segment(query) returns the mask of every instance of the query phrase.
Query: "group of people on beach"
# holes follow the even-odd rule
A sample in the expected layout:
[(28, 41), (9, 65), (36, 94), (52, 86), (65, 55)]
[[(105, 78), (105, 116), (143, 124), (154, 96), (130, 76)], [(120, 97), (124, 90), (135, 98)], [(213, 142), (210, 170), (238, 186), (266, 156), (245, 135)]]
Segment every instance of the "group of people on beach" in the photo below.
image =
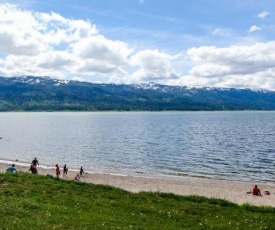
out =
[[(36, 157), (35, 157), (31, 163), (29, 170), (32, 174), (37, 174), (38, 172), (37, 167), (39, 164), (39, 163)], [(80, 179), (84, 174), (84, 170), (82, 166), (81, 167), (79, 173), (75, 176), (74, 180), (76, 181), (80, 181)], [(56, 177), (59, 178), (60, 178), (61, 171), (59, 165), (57, 164), (55, 165), (55, 169)], [(67, 178), (68, 170), (68, 168), (66, 164), (64, 164), (63, 169), (63, 178)], [(10, 172), (17, 172), (17, 170), (15, 166), (15, 164), (13, 164), (7, 168), (7, 171)], [(48, 176), (50, 175), (48, 174), (47, 174)]]
[(37, 167), (39, 164), (39, 163), (36, 157), (35, 157), (31, 164), (30, 169), (29, 167), (29, 172), (34, 173), (32, 174), (37, 174), (38, 173), (37, 168)]
[[(34, 160), (33, 160), (29, 169), (29, 173), (30, 172), (34, 174), (37, 174), (37, 165), (39, 165), (39, 163), (37, 159), (38, 158), (34, 158)], [(13, 164), (7, 168), (7, 171), (10, 172), (17, 172), (17, 169), (15, 168), (15, 164)]]
[[(37, 167), (39, 164), (39, 163), (36, 157), (35, 157), (31, 164), (30, 169), (29, 167), (29, 172), (36, 174), (38, 173)], [(256, 184), (252, 190), (252, 191), (247, 192), (247, 194), (251, 194), (254, 196), (262, 196), (262, 194), (260, 190)], [(82, 166), (81, 167), (79, 173), (74, 178), (75, 181), (80, 181), (80, 179), (84, 174), (84, 170)], [(17, 172), (17, 169), (15, 168), (15, 164), (13, 164), (7, 168), (7, 171), (12, 173)], [(60, 178), (61, 171), (59, 166), (57, 163), (55, 166), (56, 177), (59, 178)], [(68, 170), (68, 168), (66, 164), (64, 164), (63, 169), (63, 178), (67, 178)], [(268, 191), (264, 191), (265, 196), (266, 195), (270, 195), (270, 192)]]
[[(83, 167), (81, 165), (80, 172), (80, 173), (76, 175), (74, 179), (76, 180), (74, 181), (80, 181), (80, 178), (84, 173)], [(55, 165), (56, 177), (59, 178), (60, 178), (61, 171), (59, 165), (57, 164)], [(68, 168), (66, 164), (64, 164), (63, 169), (63, 178), (67, 178), (68, 170)]]
[[(63, 178), (67, 178), (68, 170), (68, 168), (66, 164), (64, 164), (63, 169)], [(55, 165), (56, 168), (55, 169), (56, 173), (56, 177), (59, 178), (61, 173), (61, 172), (60, 168), (58, 164)]]

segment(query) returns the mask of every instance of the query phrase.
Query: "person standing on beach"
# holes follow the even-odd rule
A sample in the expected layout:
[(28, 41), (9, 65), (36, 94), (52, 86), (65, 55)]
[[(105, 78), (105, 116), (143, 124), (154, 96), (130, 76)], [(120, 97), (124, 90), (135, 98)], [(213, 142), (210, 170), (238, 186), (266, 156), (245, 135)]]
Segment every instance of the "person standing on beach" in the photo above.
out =
[(80, 175), (81, 177), (84, 173), (83, 167), (81, 165), (80, 171)]
[(35, 168), (38, 164), (39, 166), (39, 163), (36, 157), (35, 157), (33, 161), (32, 160), (32, 164)]
[(60, 175), (60, 169), (57, 163), (56, 165), (56, 175), (58, 179)]
[(66, 163), (63, 168), (63, 178), (67, 177), (68, 169), (66, 165)]

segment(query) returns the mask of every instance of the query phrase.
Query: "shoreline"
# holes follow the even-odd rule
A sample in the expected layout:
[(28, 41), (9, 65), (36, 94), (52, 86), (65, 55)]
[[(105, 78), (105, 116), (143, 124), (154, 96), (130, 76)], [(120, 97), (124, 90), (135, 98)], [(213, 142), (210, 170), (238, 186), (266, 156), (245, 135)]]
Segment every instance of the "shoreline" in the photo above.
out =
[[(153, 179), (176, 180), (177, 181), (194, 180), (198, 180), (202, 179), (202, 180), (225, 181), (237, 183), (260, 184), (275, 186), (275, 180), (274, 183), (270, 180), (262, 181), (254, 180), (256, 181), (247, 180), (224, 178), (204, 176), (200, 175), (182, 174), (165, 174), (145, 172), (136, 171), (138, 172), (122, 171), (115, 171), (109, 170), (111, 171), (103, 170), (84, 170), (89, 174), (96, 174), (124, 176), (140, 177), (144, 178)], [(8, 165), (15, 164), (18, 166), (23, 166), (30, 167), (31, 162), (28, 162), (20, 160), (15, 160), (5, 159), (0, 157), (0, 164), (4, 164)], [(41, 165), (40, 163), (39, 167), (45, 169), (50, 169), (55, 170), (55, 164), (45, 164)], [(80, 170), (74, 167), (68, 169), (71, 171), (77, 172)], [(59, 165), (59, 166), (62, 172), (63, 170), (63, 165)]]
[[(167, 180), (184, 181), (189, 180), (193, 181), (202, 180), (209, 180), (219, 182), (223, 181), (226, 182), (243, 183), (254, 184), (262, 184), (266, 185), (275, 186), (275, 183), (272, 183), (270, 180), (266, 181), (258, 181), (242, 180), (226, 178), (220, 178), (210, 177), (198, 175), (180, 174), (181, 175), (173, 174), (162, 174), (156, 173), (156, 174), (144, 172), (132, 172), (118, 171), (96, 170), (86, 170), (84, 171), (88, 174), (95, 174), (115, 176), (127, 177), (140, 177), (146, 179), (154, 179)], [(9, 160), (2, 158), (0, 158), (0, 164), (2, 164), (9, 165), (14, 164), (18, 166), (24, 166), (28, 168), (29, 168), (31, 163), (30, 162), (15, 160)], [(52, 170), (52, 172), (55, 172), (55, 165), (53, 164), (40, 164), (38, 167), (44, 170)], [(80, 170), (74, 167), (72, 169), (70, 166), (69, 171), (72, 171), (76, 173)], [(59, 165), (61, 171), (63, 172), (63, 165)], [(1, 173), (1, 168), (0, 171)]]
[[(219, 179), (213, 179), (200, 177), (180, 176), (182, 177), (172, 176), (161, 176), (135, 173), (137, 174), (129, 174), (98, 172), (85, 172), (84, 176), (80, 178), (82, 182), (97, 184), (107, 185), (115, 187), (135, 193), (144, 191), (149, 192), (155, 192), (172, 193), (178, 195), (193, 195), (204, 196), (210, 198), (224, 199), (238, 204), (242, 204), (246, 203), (257, 206), (268, 206), (275, 207), (275, 184), (257, 183), (238, 181)], [(0, 173), (5, 173), (8, 166), (14, 163), (18, 171), (24, 172), (28, 172), (31, 163), (0, 159)], [(49, 174), (55, 177), (55, 167), (53, 166), (42, 165), (38, 167), (38, 175), (45, 175)], [(79, 170), (69, 168), (67, 178), (63, 178), (63, 165), (60, 165), (61, 172), (60, 179), (73, 180)], [(256, 183), (261, 190), (263, 196), (254, 196), (246, 193), (252, 189)], [(264, 195), (264, 191), (269, 191), (271, 195)]]

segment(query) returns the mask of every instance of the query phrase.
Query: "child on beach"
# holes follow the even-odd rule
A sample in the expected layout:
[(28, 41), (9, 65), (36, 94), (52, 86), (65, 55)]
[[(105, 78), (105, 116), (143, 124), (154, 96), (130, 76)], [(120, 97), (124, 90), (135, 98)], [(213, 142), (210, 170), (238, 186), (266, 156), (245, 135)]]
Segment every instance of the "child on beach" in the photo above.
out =
[(75, 177), (75, 181), (80, 181), (80, 177), (78, 173)]
[(17, 172), (16, 167), (15, 169), (15, 164), (12, 164), (12, 165), (8, 167), (7, 172), (11, 172), (14, 173), (12, 172)]

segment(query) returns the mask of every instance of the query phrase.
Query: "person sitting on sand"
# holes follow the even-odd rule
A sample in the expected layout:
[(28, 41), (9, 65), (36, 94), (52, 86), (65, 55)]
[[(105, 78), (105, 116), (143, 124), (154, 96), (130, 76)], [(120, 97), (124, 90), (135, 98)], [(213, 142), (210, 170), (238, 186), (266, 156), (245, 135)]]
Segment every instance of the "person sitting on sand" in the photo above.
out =
[(32, 174), (37, 174), (37, 169), (32, 163), (29, 169), (29, 172), (30, 170)]
[(57, 163), (56, 165), (56, 175), (58, 179), (60, 175), (60, 169)]
[(78, 173), (75, 177), (75, 181), (80, 181), (80, 177)]
[(7, 171), (9, 172), (13, 172), (11, 173), (16, 172), (17, 172), (16, 167), (15, 169), (15, 164), (12, 164), (12, 165), (8, 167)]
[(258, 196), (262, 196), (260, 190), (257, 186), (256, 184), (254, 188), (253, 187), (252, 195), (255, 196), (253, 195)]

